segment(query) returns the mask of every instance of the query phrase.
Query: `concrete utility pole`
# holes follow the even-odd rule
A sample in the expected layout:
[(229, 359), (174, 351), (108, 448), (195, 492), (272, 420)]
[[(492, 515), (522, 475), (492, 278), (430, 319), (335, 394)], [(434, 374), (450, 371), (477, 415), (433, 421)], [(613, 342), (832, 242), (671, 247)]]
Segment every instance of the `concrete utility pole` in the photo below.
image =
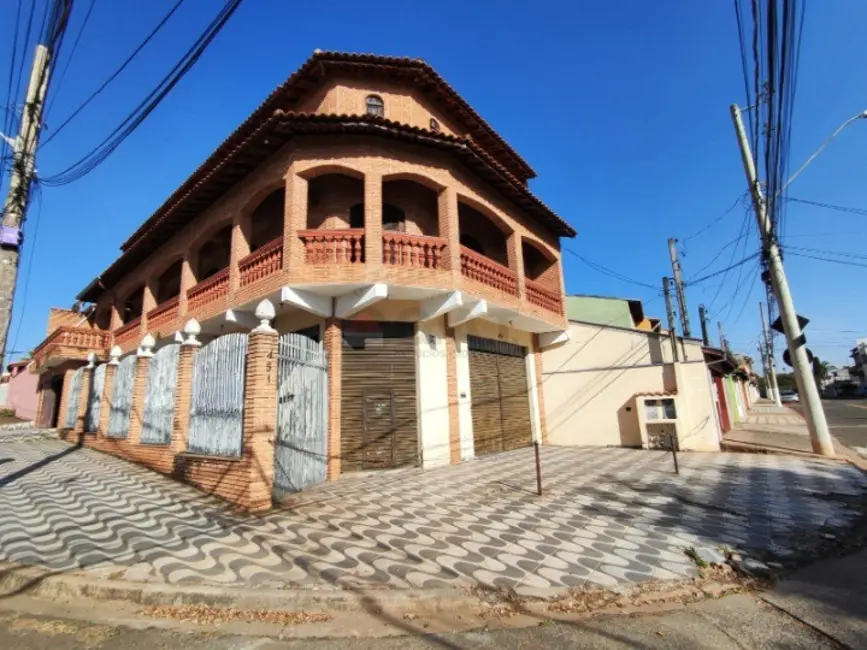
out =
[(766, 322), (764, 305), (760, 300), (759, 305), (763, 336), (762, 337), (764, 353), (763, 358), (765, 359), (766, 373), (768, 380), (767, 385), (770, 398), (774, 400), (776, 406), (781, 407), (782, 405), (776, 378), (775, 367), (770, 342), (770, 337)]
[(801, 398), (806, 410), (808, 428), (814, 453), (832, 457), (835, 452), (806, 349), (806, 339), (800, 327), (781, 257), (779, 246), (770, 224), (762, 191), (738, 106), (733, 104), (730, 109), (741, 153), (745, 173), (753, 201), (764, 253), (770, 273), (771, 283), (778, 302), (781, 319), (794, 369), (794, 376)]
[(703, 305), (699, 305), (699, 311), (701, 326), (703, 346), (710, 347), (710, 341), (708, 329), (707, 314), (705, 305), (701, 304)]
[(40, 43), (36, 49), (18, 134), (14, 146), (9, 188), (4, 204), (2, 226), (0, 230), (0, 361), (5, 365), (6, 349), (19, 263), (23, 224), (35, 168), (35, 155), (42, 123), (42, 115), (49, 77), (49, 49)]
[(669, 238), (668, 243), (674, 278), (678, 307), (680, 313), (683, 336), (687, 338), (691, 336), (690, 326), (682, 275), (682, 269), (680, 264), (676, 247), (677, 239), (673, 238)]
[(726, 338), (725, 340), (723, 325), (721, 321), (718, 321), (717, 325), (718, 325), (719, 338), (720, 342), (720, 348), (723, 352), (728, 353), (728, 348)]
[(669, 332), (672, 348), (672, 358), (674, 362), (679, 362), (679, 355), (677, 343), (676, 322), (676, 318), (672, 301), (671, 292), (671, 280), (668, 276), (662, 278)]

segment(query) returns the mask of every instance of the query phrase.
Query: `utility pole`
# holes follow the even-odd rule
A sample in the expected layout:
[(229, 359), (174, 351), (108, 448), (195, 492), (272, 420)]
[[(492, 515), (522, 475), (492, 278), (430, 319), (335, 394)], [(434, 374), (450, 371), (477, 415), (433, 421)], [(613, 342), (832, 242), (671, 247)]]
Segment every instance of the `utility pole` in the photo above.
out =
[(672, 358), (675, 363), (679, 361), (679, 355), (677, 343), (676, 322), (676, 318), (672, 301), (671, 292), (671, 279), (667, 276), (662, 279), (668, 323), (669, 335), (671, 340), (672, 350)]
[(705, 305), (701, 304), (699, 307), (699, 311), (701, 326), (703, 346), (710, 347), (710, 341), (708, 329), (707, 314)]
[(765, 311), (763, 303), (760, 300), (759, 305), (762, 328), (762, 337), (766, 370), (766, 373), (769, 381), (767, 382), (769, 395), (774, 401), (777, 407), (782, 406), (777, 383), (773, 356), (770, 343), (770, 337), (765, 316)]
[(679, 312), (680, 313), (683, 336), (687, 338), (691, 336), (689, 317), (687, 308), (682, 275), (682, 269), (680, 264), (676, 247), (677, 239), (673, 238), (668, 239), (669, 252), (671, 260)]
[(719, 338), (720, 342), (720, 348), (724, 353), (728, 353), (728, 348), (726, 339), (724, 335), (724, 331), (722, 322), (718, 321), (717, 325), (718, 325)]
[(0, 362), (5, 363), (8, 335), (12, 312), (12, 303), (16, 286), (21, 244), (23, 240), (22, 228), (35, 169), (35, 154), (42, 123), (42, 114), (48, 84), (50, 56), (48, 48), (40, 44), (36, 49), (20, 123), (19, 134), (15, 140), (8, 193), (4, 203), (2, 223), (0, 227)]
[(757, 175), (755, 164), (738, 106), (733, 104), (730, 109), (742, 157), (745, 174), (752, 197), (764, 253), (770, 273), (771, 283), (776, 297), (793, 367), (795, 380), (806, 411), (808, 428), (814, 453), (832, 457), (835, 452), (805, 346), (806, 339), (800, 327), (776, 238), (767, 215), (765, 201)]

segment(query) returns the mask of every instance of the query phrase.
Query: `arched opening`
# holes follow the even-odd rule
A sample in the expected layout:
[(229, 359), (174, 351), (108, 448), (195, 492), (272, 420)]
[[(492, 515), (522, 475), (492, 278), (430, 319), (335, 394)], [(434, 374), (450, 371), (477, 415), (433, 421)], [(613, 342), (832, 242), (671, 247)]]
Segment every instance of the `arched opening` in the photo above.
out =
[(95, 311), (94, 320), (94, 324), (97, 329), (106, 331), (110, 329), (111, 325), (111, 306), (106, 304), (97, 307)]
[(229, 266), (230, 260), (232, 226), (228, 225), (216, 232), (209, 240), (202, 244), (198, 251), (198, 259), (196, 271), (196, 281), (200, 282), (216, 274)]
[(182, 260), (177, 260), (166, 269), (157, 280), (156, 301), (158, 305), (166, 301), (176, 297), (180, 294), (182, 264)]
[(308, 180), (308, 204), (307, 229), (329, 229), (362, 228), (364, 224), (364, 184), (361, 179), (338, 173), (328, 173)]
[(141, 317), (142, 315), (143, 304), (144, 286), (141, 286), (129, 294), (123, 304), (121, 317), (124, 324), (129, 323)]
[(397, 179), (383, 182), (382, 231), (398, 231), (416, 235), (434, 236), (438, 235), (438, 201), (436, 192), (416, 181), (405, 179)]
[(552, 289), (556, 288), (558, 283), (558, 269), (556, 260), (548, 256), (536, 246), (525, 239), (522, 239), (522, 254), (524, 266), (524, 274), (526, 279), (538, 282)]
[(500, 227), (485, 214), (465, 203), (459, 201), (458, 206), (459, 228), (461, 245), (494, 261), (504, 266), (508, 266), (507, 240), (508, 236)]
[(285, 188), (280, 188), (268, 195), (252, 213), (250, 227), (250, 253), (282, 236), (284, 228)]

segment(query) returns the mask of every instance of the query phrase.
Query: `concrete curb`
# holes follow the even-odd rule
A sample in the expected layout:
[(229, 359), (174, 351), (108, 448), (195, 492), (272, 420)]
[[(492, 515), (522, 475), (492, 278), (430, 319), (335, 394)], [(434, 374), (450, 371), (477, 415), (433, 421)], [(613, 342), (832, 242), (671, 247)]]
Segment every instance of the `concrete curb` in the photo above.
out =
[(750, 443), (724, 440), (720, 445), (720, 449), (724, 452), (784, 455), (818, 461), (840, 463), (850, 462), (847, 458), (839, 455), (835, 457), (827, 457), (821, 456), (808, 452), (756, 445)]
[[(104, 601), (119, 600), (144, 605), (204, 605), (245, 609), (287, 610), (310, 609), (328, 609), (338, 611), (349, 611), (379, 607), (395, 608), (412, 607), (424, 607), (437, 611), (461, 609), (477, 609), (483, 601), (483, 589), (472, 593), (469, 588), (397, 589), (278, 589), (192, 585), (173, 585), (153, 583), (137, 583), (72, 574), (54, 575), (38, 568), (7, 564), (0, 566), (0, 599), (18, 595), (27, 595), (66, 600), (85, 599)], [(547, 600), (561, 597), (570, 591), (566, 587), (544, 589), (519, 587), (515, 592), (519, 596), (531, 599)]]

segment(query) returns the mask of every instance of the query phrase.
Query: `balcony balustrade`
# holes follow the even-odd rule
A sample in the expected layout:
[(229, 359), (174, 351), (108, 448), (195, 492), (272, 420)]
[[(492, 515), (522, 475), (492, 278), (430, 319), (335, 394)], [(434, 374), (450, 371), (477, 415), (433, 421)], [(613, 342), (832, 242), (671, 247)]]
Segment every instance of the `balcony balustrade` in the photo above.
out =
[(283, 237), (279, 237), (263, 246), (244, 258), (239, 263), (240, 287), (248, 286), (279, 272), (283, 269)]
[(339, 264), (361, 264), (364, 260), (364, 229), (317, 229), (299, 231), (298, 235), (304, 244), (306, 264), (322, 265)]

